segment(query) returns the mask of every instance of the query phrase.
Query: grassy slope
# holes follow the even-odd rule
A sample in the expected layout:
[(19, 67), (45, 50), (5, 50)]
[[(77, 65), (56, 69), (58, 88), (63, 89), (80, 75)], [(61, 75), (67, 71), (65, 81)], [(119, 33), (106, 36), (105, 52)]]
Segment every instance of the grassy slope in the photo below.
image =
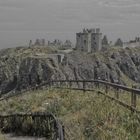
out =
[(85, 140), (94, 140), (92, 139), (99, 140), (136, 140), (140, 139), (140, 128), (138, 118), (140, 119), (140, 117), (135, 114), (131, 114), (131, 112), (111, 101), (98, 94), (89, 92), (84, 93), (82, 92), (66, 90), (61, 90), (52, 89), (48, 90), (41, 90), (35, 91), (29, 94), (28, 93), (20, 97), (15, 97), (12, 99), (0, 103), (0, 112), (3, 112), (5, 114), (9, 114), (15, 112), (26, 112), (49, 111), (54, 113), (61, 119), (64, 124), (66, 131), (66, 138), (69, 140), (78, 140), (76, 139)]
[(5, 140), (5, 138), (0, 132), (0, 140)]

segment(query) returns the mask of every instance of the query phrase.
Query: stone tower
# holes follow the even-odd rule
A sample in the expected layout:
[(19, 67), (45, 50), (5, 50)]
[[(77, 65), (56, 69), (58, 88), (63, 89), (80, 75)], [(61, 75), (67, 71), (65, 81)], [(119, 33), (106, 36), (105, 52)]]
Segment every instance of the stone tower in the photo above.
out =
[(102, 33), (100, 33), (100, 29), (98, 28), (96, 29), (83, 29), (83, 32), (77, 33), (76, 36), (76, 49), (81, 51), (88, 52), (95, 52), (101, 50), (102, 46)]

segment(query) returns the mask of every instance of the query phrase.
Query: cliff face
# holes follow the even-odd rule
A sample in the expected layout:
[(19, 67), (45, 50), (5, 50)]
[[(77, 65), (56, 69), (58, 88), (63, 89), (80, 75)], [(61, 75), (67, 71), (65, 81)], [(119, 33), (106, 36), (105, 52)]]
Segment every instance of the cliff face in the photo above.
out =
[(69, 78), (76, 79), (98, 79), (107, 80), (113, 82), (117, 82), (122, 84), (126, 84), (139, 83), (140, 81), (140, 50), (139, 48), (127, 49), (121, 49), (115, 48), (117, 49), (111, 49), (103, 52), (99, 52), (94, 54), (84, 54), (77, 52), (67, 55), (67, 65), (63, 64), (65, 65), (61, 66), (61, 70), (62, 70), (64, 75), (69, 79)]
[[(75, 51), (65, 55), (65, 57), (62, 62), (63, 63), (58, 63), (55, 59), (47, 57), (48, 53), (53, 53), (46, 48), (20, 48), (1, 50), (0, 53), (0, 88), (1, 94), (4, 94), (15, 89), (19, 90), (20, 89), (28, 88), (29, 87), (34, 86), (48, 80), (53, 79), (95, 79), (99, 78), (105, 80), (113, 82), (118, 82), (122, 84), (131, 84), (136, 82), (139, 83), (140, 81), (140, 48), (126, 49), (111, 49), (107, 51), (92, 54), (82, 53)], [(39, 55), (35, 54), (39, 53)]]

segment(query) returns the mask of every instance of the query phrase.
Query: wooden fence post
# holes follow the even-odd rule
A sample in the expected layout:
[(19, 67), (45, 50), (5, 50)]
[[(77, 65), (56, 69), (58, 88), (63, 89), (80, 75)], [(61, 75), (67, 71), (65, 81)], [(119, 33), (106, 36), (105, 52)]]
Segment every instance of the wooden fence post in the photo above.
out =
[(59, 89), (61, 86), (61, 80), (59, 83)]
[(4, 120), (2, 116), (0, 118), (0, 129), (4, 127)]
[(51, 88), (52, 84), (52, 81), (50, 79), (48, 86), (49, 84), (49, 88)]
[(99, 90), (99, 82), (97, 82), (97, 87)]
[(64, 125), (62, 126), (63, 132), (63, 140), (65, 140), (65, 130)]
[(51, 86), (52, 88), (54, 84), (52, 80), (51, 82)]
[(50, 88), (51, 84), (49, 79), (48, 87)]
[[(133, 91), (131, 94), (131, 106), (135, 108), (136, 108), (136, 103), (137, 97), (135, 93)], [(133, 85), (132, 88), (135, 88)]]
[(119, 90), (120, 89), (116, 88), (116, 92), (115, 95), (118, 100), (119, 98)]
[(70, 90), (72, 86), (72, 82), (70, 81), (69, 81), (69, 86)]
[(108, 91), (108, 85), (106, 85), (105, 88), (105, 92), (107, 95)]
[(83, 92), (87, 91), (85, 90), (86, 86), (86, 82), (84, 80), (83, 83)]

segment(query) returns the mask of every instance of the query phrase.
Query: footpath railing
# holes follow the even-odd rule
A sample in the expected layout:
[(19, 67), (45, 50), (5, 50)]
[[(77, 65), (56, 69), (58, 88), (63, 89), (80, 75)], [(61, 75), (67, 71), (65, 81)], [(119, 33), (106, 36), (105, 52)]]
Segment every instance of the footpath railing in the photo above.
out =
[[(11, 98), (16, 96), (20, 96), (24, 93), (28, 91), (33, 90), (39, 89), (43, 87), (45, 87), (49, 88), (49, 87), (70, 89), (77, 90), (81, 90), (85, 92), (88, 91), (95, 91), (105, 96), (110, 99), (115, 101), (121, 105), (129, 109), (138, 113), (140, 112), (138, 109), (137, 111), (137, 102), (140, 104), (138, 100), (140, 99), (140, 89), (137, 89), (135, 86), (129, 87), (122, 85), (114, 83), (106, 82), (108, 81), (96, 80), (50, 80), (34, 87), (32, 87), (25, 89), (21, 91), (17, 91), (16, 93), (8, 95), (9, 96), (5, 96), (1, 98), (0, 97), (0, 101), (7, 100)], [(129, 95), (131, 99), (130, 100), (130, 104), (124, 102), (119, 100), (121, 95), (123, 95), (124, 91), (125, 92)], [(115, 97), (110, 96), (110, 92), (115, 93)], [(89, 88), (90, 87), (92, 88)]]
[(46, 82), (42, 83), (38, 85), (32, 87), (24, 88), (26, 89), (15, 90), (6, 94), (7, 95), (3, 95), (0, 99), (0, 101), (7, 100), (13, 97), (21, 96), (23, 94), (30, 91), (36, 90), (40, 88), (46, 86), (44, 87), (49, 86), (50, 86), (50, 82)]
[[(138, 111), (137, 108), (137, 99), (140, 99), (140, 89), (136, 89), (136, 87), (134, 86), (131, 88), (126, 86), (113, 83), (107, 82), (108, 81), (96, 80), (52, 80), (54, 81), (50, 81), (50, 85), (56, 88), (61, 88), (75, 90), (82, 90), (83, 92), (90, 91), (95, 91), (99, 93), (112, 100), (113, 100), (121, 105), (134, 112), (140, 113), (139, 109)], [(130, 99), (130, 104), (126, 103), (123, 101), (119, 100), (121, 95), (125, 93), (124, 92), (128, 94), (129, 95), (131, 100)], [(114, 97), (110, 96), (110, 93), (115, 93), (115, 95)], [(138, 103), (140, 104), (140, 100)], [(93, 88), (88, 88), (91, 87)]]
[(58, 120), (53, 114), (49, 113), (43, 113), (39, 112), (37, 113), (20, 114), (4, 115), (0, 115), (0, 128), (2, 132), (7, 133), (14, 133), (20, 135), (34, 136), (41, 137), (45, 137), (51, 140), (64, 140), (64, 128)]
[[(125, 86), (100, 80), (51, 80), (51, 81), (43, 83), (34, 87), (20, 91), (17, 92), (4, 97), (0, 98), (0, 101), (7, 100), (15, 96), (19, 96), (28, 91), (38, 89), (44, 87), (51, 88), (49, 87), (64, 89), (76, 90), (80, 90), (84, 92), (88, 91), (93, 92), (93, 91), (99, 93), (125, 107), (133, 112), (140, 113), (139, 109), (138, 111), (137, 109), (137, 105), (140, 94), (140, 90), (133, 87), (132, 88)], [(43, 136), (47, 136), (51, 135), (52, 140), (64, 140), (64, 128), (58, 120), (51, 114), (39, 113), (37, 114), (14, 114), (6, 116), (0, 116), (0, 128), (5, 132), (16, 132), (16, 130), (19, 134), (20, 132), (27, 135)], [(126, 92), (130, 97), (130, 104), (124, 102), (124, 101), (120, 100), (120, 96)], [(110, 93), (114, 93), (114, 97), (110, 95)]]

